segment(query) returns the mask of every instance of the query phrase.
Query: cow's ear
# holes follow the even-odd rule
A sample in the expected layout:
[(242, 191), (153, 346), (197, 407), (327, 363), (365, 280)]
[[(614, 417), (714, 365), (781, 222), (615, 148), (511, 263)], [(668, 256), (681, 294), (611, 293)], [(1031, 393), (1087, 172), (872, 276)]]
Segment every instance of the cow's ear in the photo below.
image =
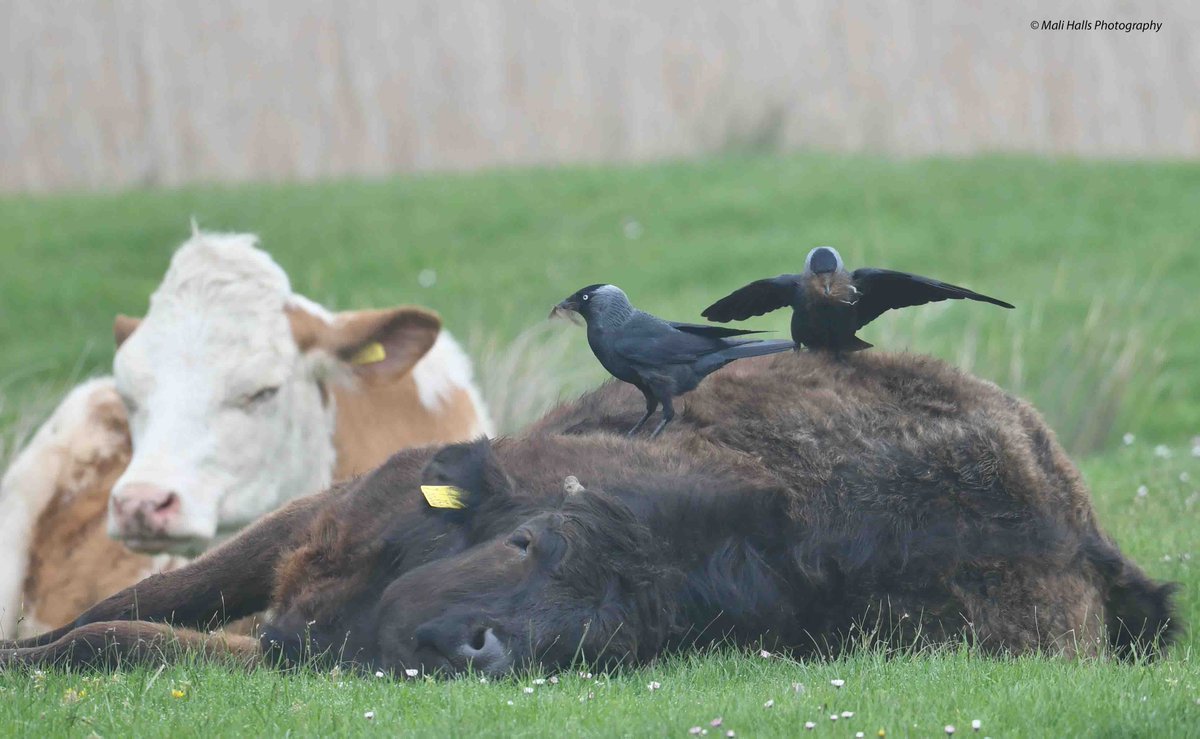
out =
[(327, 351), (348, 364), (356, 373), (365, 377), (396, 376), (408, 372), (432, 347), (440, 331), (440, 319), (435, 313), (419, 307), (403, 306), (389, 309), (340, 312), (329, 322), (299, 307), (288, 307), (287, 314), (298, 346), (304, 351), (318, 349)]
[(512, 491), (512, 484), (496, 457), (490, 442), (485, 436), (475, 441), (449, 445), (439, 450), (426, 466), (421, 475), (421, 491), (430, 507), (469, 512), (486, 500), (500, 496), (509, 496)]
[(141, 322), (142, 318), (133, 317), (122, 314), (118, 314), (114, 319), (113, 330), (115, 345), (119, 348), (138, 327)]

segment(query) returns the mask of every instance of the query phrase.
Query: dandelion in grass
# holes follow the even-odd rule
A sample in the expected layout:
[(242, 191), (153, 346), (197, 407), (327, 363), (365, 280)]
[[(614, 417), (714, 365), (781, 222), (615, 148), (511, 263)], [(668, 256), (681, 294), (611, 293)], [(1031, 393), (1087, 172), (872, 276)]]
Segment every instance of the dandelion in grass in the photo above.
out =
[(772, 699), (768, 699), (763, 705), (763, 707), (767, 709), (771, 708), (775, 705), (775, 701)]
[(1148, 487), (1145, 485), (1140, 485), (1136, 490), (1136, 497), (1139, 499), (1145, 499), (1148, 495)]
[(1155, 446), (1153, 452), (1156, 457), (1164, 459), (1169, 459), (1172, 455), (1172, 451), (1168, 446), (1161, 444)]
[(1190, 474), (1186, 471), (1180, 473), (1179, 478), (1180, 482), (1186, 483), (1190, 481)]
[(64, 691), (63, 702), (67, 704), (74, 703), (86, 697), (87, 693), (86, 689), (81, 689), (69, 688)]
[(171, 694), (172, 698), (177, 699), (183, 699), (186, 695), (185, 691), (181, 689), (176, 688), (171, 690)]
[(829, 682), (832, 686), (839, 689), (845, 685), (845, 679), (833, 679)]
[(375, 711), (366, 711), (363, 715), (364, 719), (369, 720), (373, 720), (375, 717)]
[(1133, 444), (1136, 438), (1134, 434), (1126, 431), (1122, 438), (1124, 445), (1129, 446)]
[(657, 681), (651, 681), (647, 686), (648, 690), (652, 692), (661, 689), (661, 683)]
[(419, 271), (417, 279), (419, 285), (424, 288), (429, 288), (435, 286), (437, 279), (437, 274), (435, 270), (428, 268)]
[(886, 732), (884, 728), (880, 728), (877, 733), (877, 737), (882, 738), (886, 737)]

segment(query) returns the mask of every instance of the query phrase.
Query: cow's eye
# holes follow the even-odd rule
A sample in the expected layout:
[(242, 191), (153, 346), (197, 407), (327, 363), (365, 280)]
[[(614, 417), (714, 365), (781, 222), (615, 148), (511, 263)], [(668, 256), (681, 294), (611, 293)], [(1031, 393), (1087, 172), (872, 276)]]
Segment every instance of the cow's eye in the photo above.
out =
[(245, 407), (251, 407), (262, 403), (270, 399), (276, 395), (280, 388), (279, 386), (271, 386), (262, 388), (255, 392), (244, 396), (241, 404)]
[(531, 537), (525, 532), (517, 532), (510, 537), (506, 544), (517, 549), (523, 553), (527, 553), (532, 542)]

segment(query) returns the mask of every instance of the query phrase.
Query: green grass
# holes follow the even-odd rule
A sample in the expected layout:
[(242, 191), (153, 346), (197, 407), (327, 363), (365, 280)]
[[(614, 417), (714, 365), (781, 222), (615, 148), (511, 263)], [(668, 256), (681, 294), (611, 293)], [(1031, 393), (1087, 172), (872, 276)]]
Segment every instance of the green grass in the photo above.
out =
[[(1200, 248), (1200, 166), (1008, 159), (890, 161), (857, 157), (807, 156), (623, 168), (512, 171), (367, 182), (0, 199), (0, 422), (25, 421), (73, 379), (105, 369), (111, 360), (110, 322), (115, 311), (140, 313), (194, 213), (204, 228), (257, 231), (303, 293), (340, 309), (412, 302), (433, 306), (483, 360), (479, 369), (493, 395), (538, 366), (502, 358), (500, 347), (543, 319), (552, 304), (584, 284), (604, 280), (622, 285), (641, 308), (692, 321), (709, 301), (750, 279), (796, 269), (810, 245), (834, 243), (850, 263), (920, 271), (1012, 301), (1019, 309), (1008, 313), (985, 305), (941, 304), (886, 317), (862, 333), (879, 346), (939, 354), (1032, 399), (1081, 461), (1106, 530), (1155, 577), (1182, 582), (1181, 611), (1190, 622), (1200, 622), (1200, 460), (1191, 455), (1191, 438), (1200, 432)], [(963, 649), (888, 659), (866, 652), (835, 661), (798, 664), (729, 653), (675, 659), (597, 683), (570, 676), (523, 693), (530, 681), (406, 683), (342, 675), (243, 673), (205, 664), (97, 675), (61, 673), (0, 675), (0, 734), (101, 735), (327, 734), (331, 733), (685, 735), (692, 725), (749, 736), (797, 734), (810, 719), (821, 735), (937, 735), (948, 722), (965, 734), (976, 717), (988, 736), (1186, 736), (1200, 726), (1199, 640), (1191, 631), (1167, 659), (1148, 666), (1041, 658), (988, 660)], [(563, 344), (533, 383), (570, 374), (573, 389), (599, 377), (579, 331), (564, 324), (539, 339)], [(785, 314), (753, 321), (766, 328), (786, 329)], [(422, 289), (416, 274), (436, 269), (436, 285)], [(830, 713), (856, 713), (831, 724)]]

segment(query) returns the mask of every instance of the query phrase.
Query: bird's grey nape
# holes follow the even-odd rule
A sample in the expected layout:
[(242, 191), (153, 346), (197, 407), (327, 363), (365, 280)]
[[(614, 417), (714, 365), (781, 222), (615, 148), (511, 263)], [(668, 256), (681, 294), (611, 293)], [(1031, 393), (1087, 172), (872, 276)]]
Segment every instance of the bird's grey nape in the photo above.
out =
[(808, 253), (805, 262), (805, 271), (821, 273), (840, 271), (844, 270), (844, 264), (839, 252), (831, 246), (817, 246)]
[(633, 311), (633, 307), (625, 292), (615, 285), (606, 284), (592, 291), (591, 301), (593, 313), (604, 320), (609, 321), (624, 321)]

